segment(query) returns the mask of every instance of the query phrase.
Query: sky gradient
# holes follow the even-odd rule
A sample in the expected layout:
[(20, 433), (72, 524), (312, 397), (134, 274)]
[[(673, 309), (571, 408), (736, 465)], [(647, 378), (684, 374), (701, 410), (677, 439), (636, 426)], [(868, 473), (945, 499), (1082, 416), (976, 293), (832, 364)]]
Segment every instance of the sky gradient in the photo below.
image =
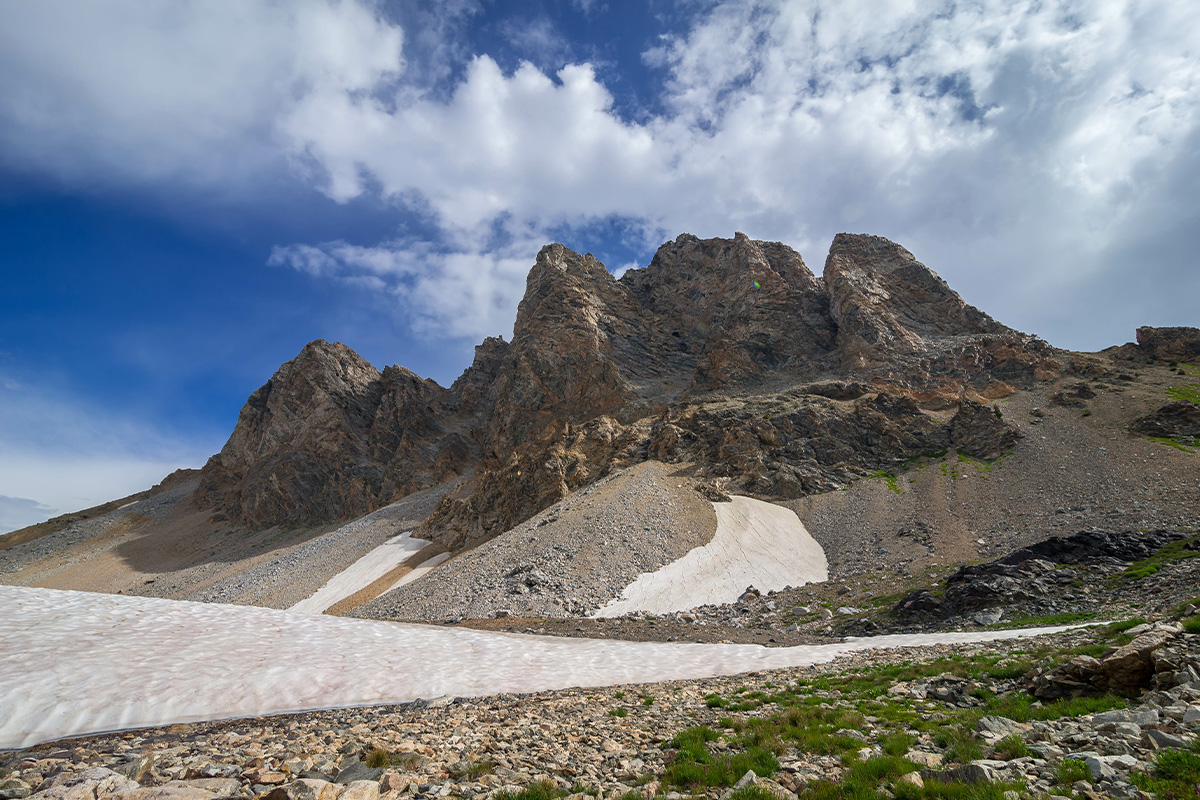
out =
[(509, 333), (535, 252), (549, 240), (594, 253), (614, 272), (647, 264), (657, 245), (686, 231), (701, 236), (747, 235), (789, 243), (819, 274), (832, 236), (841, 230), (884, 235), (904, 245), (973, 303), (1004, 323), (1071, 349), (1093, 350), (1130, 340), (1137, 325), (1198, 325), (1200, 288), (1200, 5), (1186, 0), (1095, 2), (754, 2), (547, 0), (524, 3), (362, 1), (14, 0), (0, 4), (0, 532), (146, 488), (178, 466), (198, 466), (224, 443), (247, 396), (312, 338), (343, 341), (379, 367), (396, 362), (447, 386), (468, 364), (482, 336)]

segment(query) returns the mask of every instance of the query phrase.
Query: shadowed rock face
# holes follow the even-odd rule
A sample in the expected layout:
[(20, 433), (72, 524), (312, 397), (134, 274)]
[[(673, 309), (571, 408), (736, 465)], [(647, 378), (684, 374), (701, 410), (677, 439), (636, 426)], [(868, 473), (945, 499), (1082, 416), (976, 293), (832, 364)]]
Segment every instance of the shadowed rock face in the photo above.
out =
[[(593, 257), (554, 243), (542, 249), (528, 277), (510, 342), (490, 337), (477, 347), (474, 362), (448, 390), (397, 366), (380, 373), (342, 344), (311, 343), (250, 398), (228, 443), (205, 467), (195, 502), (254, 527), (311, 525), (360, 515), (418, 489), (473, 472), (468, 481), (446, 496), (422, 533), (450, 547), (495, 535), (614, 469), (650, 458), (697, 461), (699, 472), (725, 477), (737, 490), (787, 498), (834, 488), (898, 459), (951, 446), (987, 458), (1013, 446), (1017, 436), (1000, 418), (970, 399), (997, 387), (1028, 384), (1055, 352), (1044, 343), (1004, 327), (968, 304), (903, 248), (877, 236), (839, 234), (820, 279), (794, 250), (780, 243), (754, 241), (740, 233), (731, 239), (702, 239), (685, 234), (661, 247), (649, 266), (616, 279)], [(958, 415), (945, 427), (922, 409), (957, 407)]]

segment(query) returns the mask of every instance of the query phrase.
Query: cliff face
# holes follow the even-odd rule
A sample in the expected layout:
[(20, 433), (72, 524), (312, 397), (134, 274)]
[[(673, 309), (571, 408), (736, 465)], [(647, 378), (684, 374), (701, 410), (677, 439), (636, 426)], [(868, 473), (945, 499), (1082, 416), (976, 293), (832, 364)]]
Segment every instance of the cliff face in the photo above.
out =
[(474, 456), (471, 441), (446, 430), (448, 391), (399, 367), (390, 367), (381, 374), (346, 345), (318, 340), (309, 344), (250, 397), (226, 446), (204, 466), (194, 502), (254, 528), (307, 526), (364, 514), (402, 495), (438, 483), (455, 473)]
[[(1004, 423), (972, 401), (1055, 372), (1053, 348), (999, 324), (968, 304), (903, 248), (880, 237), (839, 234), (819, 279), (798, 254), (784, 244), (755, 241), (739, 233), (732, 239), (702, 239), (686, 234), (662, 246), (648, 266), (615, 279), (595, 258), (554, 243), (543, 248), (530, 272), (510, 342), (491, 337), (477, 347), (474, 362), (448, 390), (396, 366), (379, 372), (344, 345), (313, 342), (250, 397), (227, 444), (205, 467), (195, 502), (252, 527), (312, 525), (360, 515), (418, 489), (473, 472), (457, 493), (446, 496), (424, 532), (451, 547), (495, 535), (614, 468), (650, 458), (693, 461), (699, 473), (723, 477), (741, 491), (789, 497), (832, 488), (897, 459), (954, 445), (984, 457), (1016, 440)], [(921, 409), (960, 406), (954, 424), (944, 427)]]

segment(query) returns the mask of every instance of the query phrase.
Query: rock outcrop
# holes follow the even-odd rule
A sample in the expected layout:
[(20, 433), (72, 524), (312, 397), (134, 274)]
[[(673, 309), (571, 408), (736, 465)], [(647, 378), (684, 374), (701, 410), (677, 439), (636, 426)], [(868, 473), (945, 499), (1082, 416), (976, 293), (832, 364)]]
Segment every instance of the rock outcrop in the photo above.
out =
[(215, 507), (220, 515), (251, 527), (304, 526), (365, 514), (403, 494), (440, 483), (460, 469), (474, 456), (472, 442), (446, 429), (448, 391), (397, 366), (380, 373), (346, 345), (315, 340), (250, 396), (225, 447), (204, 466), (194, 500), (200, 507)]
[(1177, 401), (1163, 406), (1150, 414), (1140, 417), (1128, 426), (1131, 432), (1154, 437), (1168, 438), (1186, 444), (1195, 444), (1200, 442), (1200, 405), (1186, 401)]
[[(649, 266), (615, 279), (596, 258), (552, 243), (541, 250), (528, 278), (510, 342), (490, 337), (477, 348), (474, 362), (448, 390), (396, 366), (380, 372), (343, 345), (314, 341), (251, 396), (227, 445), (205, 466), (195, 502), (222, 517), (253, 527), (314, 525), (360, 515), (415, 490), (465, 475), (430, 519), (423, 534), (450, 548), (498, 534), (610, 471), (648, 459), (698, 462), (698, 474), (724, 478), (739, 491), (789, 498), (834, 488), (902, 459), (951, 447), (980, 458), (991, 458), (1014, 447), (1019, 434), (981, 401), (1058, 371), (1055, 351), (1042, 341), (1008, 329), (968, 304), (903, 248), (878, 237), (842, 234), (835, 239), (822, 279), (811, 273), (798, 253), (781, 243), (756, 241), (740, 233), (731, 239), (702, 239), (685, 234), (661, 247)], [(925, 411), (957, 409), (948, 427)]]
[(1191, 361), (1200, 359), (1200, 329), (1192, 327), (1171, 327), (1159, 328), (1144, 326), (1136, 330), (1137, 345), (1144, 354), (1159, 360), (1170, 361)]

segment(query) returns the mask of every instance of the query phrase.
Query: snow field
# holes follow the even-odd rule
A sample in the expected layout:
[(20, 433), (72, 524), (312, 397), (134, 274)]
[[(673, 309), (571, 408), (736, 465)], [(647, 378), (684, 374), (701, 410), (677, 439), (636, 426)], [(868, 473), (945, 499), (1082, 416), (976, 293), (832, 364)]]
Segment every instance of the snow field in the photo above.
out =
[(793, 511), (780, 506), (746, 497), (734, 496), (731, 502), (713, 504), (717, 519), (717, 529), (711, 541), (690, 551), (681, 558), (652, 573), (644, 573), (625, 589), (622, 595), (594, 613), (593, 617), (617, 617), (632, 611), (663, 613), (687, 610), (701, 605), (732, 603), (751, 585), (764, 592), (828, 580), (826, 554)]
[(0, 585), (0, 707), (0, 748), (21, 748), (57, 738), (154, 725), (360, 705), (385, 704), (447, 695), (470, 696), (705, 677), (826, 662), (846, 652), (873, 648), (1013, 638), (1057, 629), (877, 637), (827, 645), (769, 649), (755, 645), (681, 644), (554, 638), (326, 616), (259, 608)]

